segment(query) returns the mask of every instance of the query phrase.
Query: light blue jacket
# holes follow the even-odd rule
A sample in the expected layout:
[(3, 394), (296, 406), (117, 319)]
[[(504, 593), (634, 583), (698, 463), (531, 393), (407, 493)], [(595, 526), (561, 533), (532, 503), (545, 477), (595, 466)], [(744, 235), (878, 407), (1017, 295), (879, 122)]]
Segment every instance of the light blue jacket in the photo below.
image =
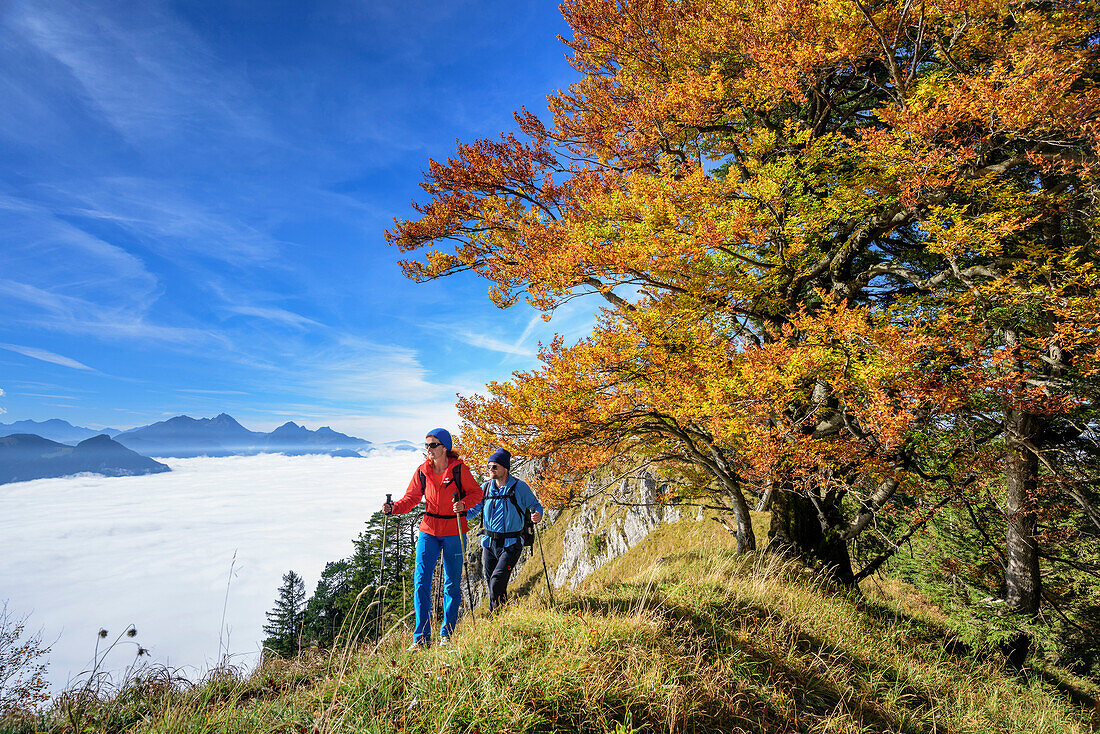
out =
[[(541, 513), (545, 511), (527, 484), (510, 473), (508, 479), (503, 487), (497, 488), (491, 478), (482, 485), (484, 493), (483, 500), (468, 510), (467, 517), (475, 517), (484, 510), (483, 524), (487, 531), (504, 533), (517, 532), (523, 529), (525, 517), (517, 512), (515, 507), (507, 495), (510, 489), (514, 487), (516, 501), (521, 509)], [(506, 546), (519, 542), (519, 538), (505, 538), (502, 543)], [(488, 535), (482, 537), (482, 546), (487, 548), (492, 540)]]

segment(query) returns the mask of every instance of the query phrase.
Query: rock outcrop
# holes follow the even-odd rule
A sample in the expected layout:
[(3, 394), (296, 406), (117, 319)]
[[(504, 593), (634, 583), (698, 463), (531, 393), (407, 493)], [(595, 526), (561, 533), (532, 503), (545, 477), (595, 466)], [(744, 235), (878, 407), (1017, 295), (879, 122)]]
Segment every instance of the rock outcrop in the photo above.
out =
[[(622, 555), (642, 541), (663, 522), (678, 522), (686, 516), (687, 509), (657, 503), (660, 486), (653, 478), (643, 476), (623, 478), (614, 490), (597, 496), (563, 512), (548, 510), (539, 528), (542, 533), (548, 533), (553, 526), (562, 540), (561, 556), (547, 557), (549, 579), (554, 588), (573, 589), (599, 568)], [(467, 568), (471, 581), (471, 592), (476, 606), (487, 593), (481, 577), (481, 557), (480, 536), (471, 533), (470, 546), (467, 550)], [(513, 581), (519, 578), (523, 566), (530, 561), (540, 566), (542, 562), (537, 546), (523, 553), (512, 575)], [(702, 509), (691, 512), (693, 516), (701, 517)]]
[(550, 571), (551, 584), (557, 588), (576, 588), (585, 578), (608, 562), (622, 555), (642, 541), (661, 523), (679, 521), (683, 515), (682, 509), (657, 503), (658, 483), (650, 477), (634, 478), (623, 478), (616, 489), (607, 497), (602, 496), (582, 504), (567, 521), (568, 525), (563, 530), (563, 551), (560, 563)]

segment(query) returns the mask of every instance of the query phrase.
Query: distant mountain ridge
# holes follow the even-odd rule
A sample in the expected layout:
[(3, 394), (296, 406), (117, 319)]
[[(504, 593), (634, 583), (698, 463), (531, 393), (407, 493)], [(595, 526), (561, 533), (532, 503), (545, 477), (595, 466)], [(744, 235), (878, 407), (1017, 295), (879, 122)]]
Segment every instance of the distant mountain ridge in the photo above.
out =
[[(290, 420), (269, 433), (249, 430), (225, 412), (212, 418), (193, 418), (184, 414), (152, 424), (123, 431), (108, 429), (102, 431), (76, 426), (58, 418), (45, 421), (24, 420), (9, 424), (0, 424), (0, 437), (15, 434), (31, 434), (59, 443), (71, 445), (98, 435), (108, 435), (124, 446), (143, 455), (181, 458), (203, 456), (225, 456), (264, 453), (282, 453), (291, 455), (320, 454), (348, 457), (363, 456), (378, 450), (370, 441), (338, 432), (327, 426), (311, 430)], [(416, 444), (406, 441), (390, 441), (382, 449), (393, 451), (419, 451)]]
[(99, 430), (73, 425), (61, 419), (50, 419), (45, 421), (25, 420), (18, 421), (8, 424), (0, 423), (0, 436), (8, 436), (14, 434), (31, 434), (60, 443), (75, 444), (79, 442), (98, 435), (105, 435), (113, 437), (122, 432), (116, 429), (108, 428)]
[(167, 472), (171, 469), (166, 465), (138, 454), (105, 435), (93, 436), (73, 446), (53, 441), (33, 434), (12, 434), (0, 439), (0, 484), (37, 479), (59, 477), (86, 472), (101, 474), (108, 476), (128, 476)]
[(118, 434), (115, 438), (118, 442), (144, 455), (182, 458), (200, 456), (222, 456), (263, 453), (282, 453), (292, 455), (316, 454), (320, 453), (343, 456), (365, 455), (375, 450), (370, 441), (340, 433), (326, 426), (313, 431), (290, 421), (269, 433), (250, 431), (225, 412), (215, 417), (197, 419), (183, 415)]

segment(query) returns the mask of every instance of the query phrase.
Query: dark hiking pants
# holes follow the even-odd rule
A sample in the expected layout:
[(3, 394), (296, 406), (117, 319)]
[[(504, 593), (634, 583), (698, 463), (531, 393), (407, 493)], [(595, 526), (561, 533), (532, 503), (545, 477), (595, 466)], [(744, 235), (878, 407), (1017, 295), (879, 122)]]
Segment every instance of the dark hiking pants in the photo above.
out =
[(522, 542), (516, 542), (506, 547), (500, 544), (504, 541), (493, 540), (488, 547), (483, 548), (482, 560), (485, 579), (489, 589), (491, 611), (506, 600), (507, 588), (511, 573), (518, 560), (523, 548)]

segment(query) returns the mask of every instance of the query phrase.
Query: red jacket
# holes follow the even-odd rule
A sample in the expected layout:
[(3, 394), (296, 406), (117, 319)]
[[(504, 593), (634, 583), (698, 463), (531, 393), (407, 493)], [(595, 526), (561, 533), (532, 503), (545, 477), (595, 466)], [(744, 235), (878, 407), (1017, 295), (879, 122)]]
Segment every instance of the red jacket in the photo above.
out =
[[(453, 510), (453, 492), (458, 491), (453, 484), (454, 472), (459, 472), (461, 488), (464, 494), (463, 502), (468, 509), (483, 500), (483, 490), (466, 465), (459, 458), (452, 458), (443, 474), (439, 477), (433, 471), (431, 459), (427, 459), (413, 476), (403, 497), (394, 502), (393, 514), (405, 514), (419, 505), (422, 498), (426, 500), (427, 512), (446, 517), (435, 517), (425, 514), (420, 525), (420, 531), (438, 537), (458, 535), (458, 529)], [(462, 532), (468, 532), (467, 520), (461, 517)], [(420, 479), (421, 474), (425, 479), (423, 486)]]

